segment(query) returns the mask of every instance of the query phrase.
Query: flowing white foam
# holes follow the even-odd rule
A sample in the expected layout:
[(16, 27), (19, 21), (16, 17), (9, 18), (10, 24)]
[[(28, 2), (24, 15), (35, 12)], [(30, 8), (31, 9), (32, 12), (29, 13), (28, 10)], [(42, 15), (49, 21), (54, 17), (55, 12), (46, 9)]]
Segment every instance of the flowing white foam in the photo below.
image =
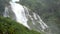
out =
[(27, 18), (26, 18), (23, 6), (17, 3), (14, 3), (18, 0), (12, 0), (12, 2), (10, 2), (12, 10), (15, 14), (16, 16), (16, 20), (20, 23), (29, 28), (29, 26), (27, 24)]

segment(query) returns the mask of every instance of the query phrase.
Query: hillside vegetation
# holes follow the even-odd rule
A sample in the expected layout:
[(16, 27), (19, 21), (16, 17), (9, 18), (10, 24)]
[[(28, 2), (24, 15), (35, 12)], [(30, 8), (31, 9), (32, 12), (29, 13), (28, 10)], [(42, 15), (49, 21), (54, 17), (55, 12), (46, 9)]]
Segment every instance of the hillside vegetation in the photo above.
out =
[(30, 30), (22, 25), (23, 24), (20, 24), (14, 21), (9, 18), (0, 17), (0, 34), (39, 34), (41, 33), (31, 30)]

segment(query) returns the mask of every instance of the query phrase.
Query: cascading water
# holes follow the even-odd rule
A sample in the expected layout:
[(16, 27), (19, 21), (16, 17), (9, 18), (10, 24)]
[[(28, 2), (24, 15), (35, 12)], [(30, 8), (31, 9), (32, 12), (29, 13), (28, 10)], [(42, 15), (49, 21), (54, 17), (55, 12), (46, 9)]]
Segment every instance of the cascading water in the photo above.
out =
[[(16, 18), (17, 21), (25, 26), (29, 28), (29, 26), (27, 24), (27, 18), (26, 18), (23, 6), (17, 3), (15, 3), (15, 0), (10, 2), (12, 10), (15, 14)], [(18, 9), (17, 10), (17, 8), (18, 8)]]
[[(9, 11), (9, 8), (8, 7), (5, 7), (4, 17), (11, 17), (13, 18), (16, 19), (17, 22), (19, 22), (20, 24), (22, 24), (28, 28), (30, 29), (34, 29), (38, 31), (43, 31), (44, 32), (44, 30), (47, 30), (48, 29), (48, 26), (42, 21), (39, 15), (33, 12), (29, 11), (29, 9), (27, 7), (23, 6), (21, 4), (16, 3), (16, 1), (18, 2), (19, 0), (13, 0), (9, 2), (10, 3), (10, 6), (9, 6), (12, 11)], [(14, 13), (12, 14), (13, 16), (10, 15), (11, 12)], [(14, 14), (14, 15), (13, 14)], [(15, 17), (15, 18), (14, 17)]]
[(46, 29), (48, 29), (48, 27), (42, 20), (39, 15), (29, 10), (28, 9), (28, 8), (24, 6), (25, 14), (28, 20), (28, 22), (27, 22), (30, 27), (34, 29), (36, 28), (37, 31), (37, 28), (39, 32), (40, 30), (43, 31)]
[(4, 15), (5, 13), (4, 17), (9, 17), (8, 12), (9, 14), (8, 9), (9, 8), (5, 7), (5, 10)]

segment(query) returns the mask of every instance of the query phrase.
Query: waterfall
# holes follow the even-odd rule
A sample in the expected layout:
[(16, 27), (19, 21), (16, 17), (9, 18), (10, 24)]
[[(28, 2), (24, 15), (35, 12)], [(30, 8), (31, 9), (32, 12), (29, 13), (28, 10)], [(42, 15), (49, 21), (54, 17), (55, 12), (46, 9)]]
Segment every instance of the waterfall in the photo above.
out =
[[(4, 17), (7, 16), (5, 17), (10, 17), (14, 18), (15, 16), (16, 21), (20, 23), (21, 24), (22, 24), (28, 28), (30, 29), (34, 29), (38, 31), (43, 31), (47, 29), (48, 29), (48, 27), (42, 20), (39, 15), (29, 10), (26, 6), (22, 6), (22, 5), (15, 2), (17, 1), (18, 3), (19, 0), (13, 0), (9, 2), (10, 4), (11, 9), (10, 7), (11, 10), (13, 10), (9, 12), (9, 9), (8, 7), (5, 7)], [(11, 12), (15, 14), (13, 15), (12, 13), (13, 16), (10, 15)]]
[[(49, 27), (42, 21), (42, 20), (39, 15), (33, 12), (28, 10), (28, 8), (24, 6), (25, 10), (25, 13), (27, 14), (25, 14), (29, 22), (30, 21), (29, 23), (28, 21), (28, 23), (31, 28), (35, 29), (36, 28), (43, 31), (47, 28)], [(31, 22), (33, 23), (30, 23)], [(33, 25), (30, 25), (31, 24)], [(37, 25), (38, 25), (38, 26), (37, 27)], [(33, 26), (34, 27), (32, 27), (32, 26)]]
[(8, 13), (9, 15), (8, 8), (9, 7), (5, 7), (5, 11), (3, 16), (5, 17), (9, 17), (9, 16)]
[(16, 21), (20, 23), (29, 28), (29, 26), (27, 24), (27, 18), (26, 18), (23, 6), (19, 4), (14, 2), (15, 1), (11, 2), (13, 1), (10, 2), (12, 10), (15, 14), (16, 18)]

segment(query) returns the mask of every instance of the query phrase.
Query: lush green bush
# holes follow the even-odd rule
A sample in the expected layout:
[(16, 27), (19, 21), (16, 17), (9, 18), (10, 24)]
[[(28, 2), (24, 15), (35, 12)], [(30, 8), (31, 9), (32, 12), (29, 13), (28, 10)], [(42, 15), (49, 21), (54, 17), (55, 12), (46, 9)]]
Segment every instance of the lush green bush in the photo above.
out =
[(30, 30), (22, 25), (23, 24), (20, 24), (8, 18), (6, 18), (0, 17), (0, 34), (39, 34), (41, 33), (31, 30)]

